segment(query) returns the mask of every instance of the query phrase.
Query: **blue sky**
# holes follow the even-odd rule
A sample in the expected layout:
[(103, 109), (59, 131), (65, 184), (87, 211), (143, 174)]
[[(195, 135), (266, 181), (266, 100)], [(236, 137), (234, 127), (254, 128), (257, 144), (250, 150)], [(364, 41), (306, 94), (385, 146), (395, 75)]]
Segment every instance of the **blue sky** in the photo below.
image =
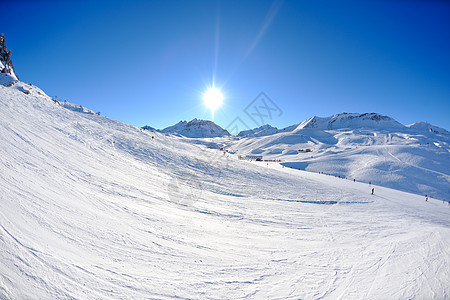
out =
[(243, 111), (261, 91), (265, 92), (282, 111), (265, 120), (272, 125), (282, 127), (298, 123), (312, 116), (327, 116), (342, 112), (376, 112), (390, 116), (404, 124), (425, 120), (450, 131), (450, 3), (443, 1), (192, 1), (47, 1), (0, 1), (0, 31), (5, 33), (7, 46), (13, 52), (12, 59), (17, 73), (22, 81), (33, 83), (52, 96), (88, 107), (109, 117), (138, 126), (149, 125), (160, 129), (191, 118), (211, 119), (211, 114), (203, 104), (202, 95), (213, 80), (225, 95), (224, 105), (216, 111), (214, 121), (226, 128), (235, 117), (240, 117), (250, 128), (257, 126)]

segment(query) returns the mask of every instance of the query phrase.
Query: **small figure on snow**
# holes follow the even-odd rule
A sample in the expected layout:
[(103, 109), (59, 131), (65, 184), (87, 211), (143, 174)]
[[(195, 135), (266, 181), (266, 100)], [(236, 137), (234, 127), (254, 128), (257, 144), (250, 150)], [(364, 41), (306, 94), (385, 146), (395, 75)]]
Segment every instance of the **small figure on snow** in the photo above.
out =
[(373, 187), (371, 191), (372, 195), (374, 194), (374, 189)]

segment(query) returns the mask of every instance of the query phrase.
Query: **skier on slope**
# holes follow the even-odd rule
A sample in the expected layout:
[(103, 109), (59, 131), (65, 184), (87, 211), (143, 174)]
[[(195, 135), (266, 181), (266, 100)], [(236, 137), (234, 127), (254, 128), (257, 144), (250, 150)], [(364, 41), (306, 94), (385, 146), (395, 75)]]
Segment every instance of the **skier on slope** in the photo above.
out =
[(374, 188), (372, 188), (372, 192), (371, 190), (372, 196), (374, 193)]

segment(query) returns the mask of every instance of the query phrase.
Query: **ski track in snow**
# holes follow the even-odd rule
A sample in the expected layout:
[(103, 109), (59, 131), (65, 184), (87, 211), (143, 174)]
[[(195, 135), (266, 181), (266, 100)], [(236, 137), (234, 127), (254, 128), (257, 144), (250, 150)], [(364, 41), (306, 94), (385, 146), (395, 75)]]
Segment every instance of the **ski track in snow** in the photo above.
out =
[[(44, 96), (26, 95), (14, 89), (0, 86), (0, 177), (0, 298), (70, 298), (179, 298), (240, 299), (245, 298), (302, 299), (376, 299), (391, 298), (444, 299), (449, 297), (450, 265), (448, 247), (450, 243), (450, 206), (434, 199), (425, 202), (424, 197), (391, 189), (283, 167), (276, 163), (247, 162), (177, 137), (147, 131), (103, 117), (69, 111)], [(375, 186), (375, 196), (369, 193)]]

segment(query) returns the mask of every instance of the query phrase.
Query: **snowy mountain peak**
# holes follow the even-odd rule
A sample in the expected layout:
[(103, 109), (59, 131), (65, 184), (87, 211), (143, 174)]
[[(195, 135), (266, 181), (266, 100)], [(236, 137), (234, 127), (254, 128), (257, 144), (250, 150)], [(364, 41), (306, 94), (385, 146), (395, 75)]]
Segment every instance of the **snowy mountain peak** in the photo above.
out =
[(296, 130), (311, 128), (325, 130), (339, 129), (346, 128), (362, 128), (383, 129), (402, 128), (405, 126), (390, 117), (382, 115), (375, 113), (366, 113), (362, 114), (354, 113), (344, 113), (337, 114), (329, 117), (324, 117), (324, 118), (315, 116), (311, 118), (306, 120), (299, 125)]
[(207, 120), (203, 120), (195, 118), (194, 119), (188, 122), (186, 126), (190, 127), (193, 126), (217, 126), (214, 122)]
[(0, 80), (3, 82), (4, 81), (3, 77), (10, 77), (12, 81), (13, 80), (18, 80), (18, 78), (16, 74), (15, 73), (13, 65), (11, 59), (11, 51), (7, 51), (4, 34), (2, 33), (0, 36), (0, 70), (1, 76)]
[(256, 128), (239, 132), (237, 136), (239, 137), (248, 136), (256, 136), (254, 137), (260, 136), (264, 136), (274, 134), (278, 132), (278, 129), (268, 124), (266, 124)]
[(208, 120), (202, 120), (194, 118), (194, 119), (188, 122), (186, 121), (181, 121), (174, 125), (166, 128), (162, 130), (162, 132), (169, 133), (177, 133), (182, 135), (186, 137), (195, 138), (210, 138), (215, 137), (230, 136), (229, 132), (213, 122)]

